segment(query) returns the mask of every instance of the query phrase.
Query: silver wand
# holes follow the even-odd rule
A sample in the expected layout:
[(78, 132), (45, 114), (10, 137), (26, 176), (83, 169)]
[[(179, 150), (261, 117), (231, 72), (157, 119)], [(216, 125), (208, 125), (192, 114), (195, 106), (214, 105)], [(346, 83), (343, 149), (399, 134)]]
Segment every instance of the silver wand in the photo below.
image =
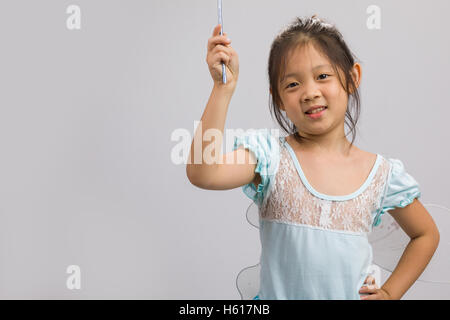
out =
[[(218, 22), (221, 26), (220, 35), (223, 35), (223, 28), (222, 9), (222, 0), (218, 0)], [(227, 81), (226, 78), (226, 71), (224, 62), (222, 62), (222, 80), (225, 85)]]

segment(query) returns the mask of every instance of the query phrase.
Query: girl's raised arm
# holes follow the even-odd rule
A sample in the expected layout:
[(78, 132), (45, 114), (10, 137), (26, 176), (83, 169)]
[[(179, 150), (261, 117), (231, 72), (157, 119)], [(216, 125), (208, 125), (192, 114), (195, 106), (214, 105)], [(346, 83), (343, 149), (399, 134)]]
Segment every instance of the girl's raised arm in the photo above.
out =
[[(215, 129), (220, 131), (221, 135), (220, 141), (215, 145), (219, 147), (214, 152), (221, 152), (227, 111), (230, 101), (235, 89), (238, 77), (239, 69), (238, 55), (230, 45), (231, 41), (227, 38), (226, 33), (220, 36), (220, 25), (217, 25), (214, 29), (212, 37), (208, 40), (207, 51), (207, 62), (214, 84), (211, 94), (201, 119), (201, 123), (195, 133), (191, 146), (189, 157), (189, 162), (186, 167), (186, 171), (189, 181), (193, 184), (201, 188), (208, 189), (230, 189), (238, 187), (251, 182), (255, 177), (256, 158), (246, 149), (241, 148), (233, 151), (231, 156), (227, 155), (221, 155), (222, 160), (222, 164), (215, 163), (209, 164), (202, 159), (200, 163), (194, 163), (194, 139), (201, 143), (201, 154), (203, 155), (205, 149), (213, 142), (209, 141), (203, 141), (203, 133), (210, 129)], [(226, 64), (227, 81), (226, 85), (222, 81), (222, 62)], [(227, 163), (227, 159), (244, 159), (244, 164)]]

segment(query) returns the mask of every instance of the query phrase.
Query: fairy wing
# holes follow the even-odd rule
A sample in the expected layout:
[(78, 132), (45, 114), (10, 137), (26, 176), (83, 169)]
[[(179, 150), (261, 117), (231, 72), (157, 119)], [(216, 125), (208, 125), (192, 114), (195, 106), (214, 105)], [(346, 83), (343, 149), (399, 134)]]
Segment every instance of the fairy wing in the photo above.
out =
[[(447, 252), (450, 252), (450, 210), (444, 206), (433, 204), (424, 204), (424, 206), (430, 214), (438, 227), (440, 234), (440, 243), (428, 265), (413, 286), (408, 290), (408, 294), (414, 294), (416, 300), (418, 296), (423, 296), (424, 299), (448, 299), (450, 296), (450, 276), (448, 272), (450, 269), (450, 257)], [(373, 262), (379, 267), (390, 275), (397, 265), (410, 239), (390, 214), (384, 214), (379, 225), (373, 228), (368, 237), (373, 249)]]
[[(450, 241), (449, 237), (450, 231), (450, 209), (443, 206), (432, 204), (423, 204), (430, 214), (438, 227), (440, 234), (440, 242), (438, 247), (432, 258), (424, 271), (412, 287), (408, 290), (408, 294), (414, 294), (416, 300), (418, 296), (424, 297), (420, 299), (447, 299), (450, 295), (450, 276), (447, 271), (450, 270)], [(384, 214), (380, 224), (376, 227), (374, 227), (368, 237), (373, 249), (373, 261), (376, 267), (380, 268), (390, 275), (397, 265), (400, 258), (409, 242), (409, 238), (390, 214)], [(258, 292), (260, 279), (260, 263), (247, 267), (239, 272), (236, 279), (236, 285), (242, 300), (248, 300), (254, 299)], [(258, 229), (259, 229), (259, 220), (258, 207), (252, 202), (248, 207), (246, 211), (246, 217), (249, 224)], [(381, 284), (381, 277), (375, 273), (374, 275), (377, 284)]]
[[(254, 299), (257, 295), (259, 290), (260, 284), (260, 263), (256, 263), (258, 264), (252, 266), (246, 267), (239, 272), (236, 278), (236, 286), (242, 300), (250, 300)], [(251, 202), (246, 211), (246, 218), (249, 224), (250, 224), (257, 229), (259, 229), (259, 214), (257, 205), (253, 202)]]

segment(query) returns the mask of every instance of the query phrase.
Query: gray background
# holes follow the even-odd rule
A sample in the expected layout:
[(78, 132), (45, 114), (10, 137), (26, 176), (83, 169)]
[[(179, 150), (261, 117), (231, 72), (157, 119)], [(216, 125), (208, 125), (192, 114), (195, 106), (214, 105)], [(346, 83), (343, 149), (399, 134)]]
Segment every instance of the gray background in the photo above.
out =
[[(119, 299), (240, 299), (234, 280), (240, 269), (258, 263), (260, 251), (258, 231), (245, 220), (245, 210), (250, 202), (240, 188), (226, 191), (201, 190), (188, 182), (183, 164), (173, 164), (170, 152), (177, 143), (170, 138), (175, 129), (184, 128), (193, 134), (194, 122), (200, 119), (212, 89), (212, 81), (206, 62), (206, 44), (217, 22), (217, 0), (165, 1), (86, 1), (35, 1), (1, 0), (0, 5), (0, 222), (0, 298), (51, 299)], [(447, 0), (423, 1), (335, 1), (259, 1), (223, 0), (224, 26), (240, 59), (239, 82), (229, 108), (226, 128), (278, 128), (270, 116), (268, 107), (269, 91), (266, 73), (270, 44), (277, 33), (296, 16), (317, 14), (336, 25), (362, 64), (362, 112), (356, 144), (362, 149), (400, 159), (422, 187), (422, 202), (450, 206), (448, 194), (450, 153), (448, 149), (450, 46), (446, 38), (450, 5)], [(81, 7), (81, 30), (68, 31), (66, 9), (71, 3)], [(68, 290), (66, 268), (73, 263), (81, 267), (81, 290)], [(373, 4), (381, 7), (381, 30), (368, 30), (366, 8)], [(415, 285), (403, 298), (428, 298), (432, 289)]]

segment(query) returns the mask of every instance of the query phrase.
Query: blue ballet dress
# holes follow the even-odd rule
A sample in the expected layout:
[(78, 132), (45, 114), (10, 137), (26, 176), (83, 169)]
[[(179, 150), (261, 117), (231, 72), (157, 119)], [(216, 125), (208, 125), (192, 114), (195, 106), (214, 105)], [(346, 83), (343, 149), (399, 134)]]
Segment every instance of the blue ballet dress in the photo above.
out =
[(260, 287), (257, 295), (254, 299), (277, 299), (292, 300), (315, 299), (360, 299), (359, 291), (365, 280), (373, 263), (372, 248), (368, 240), (368, 234), (379, 224), (384, 213), (397, 207), (405, 207), (421, 195), (417, 181), (407, 173), (403, 164), (400, 160), (385, 157), (379, 154), (366, 180), (360, 188), (351, 194), (340, 196), (326, 195), (315, 190), (309, 183), (294, 151), (285, 138), (277, 136), (268, 129), (251, 130), (235, 137), (233, 149), (245, 148), (251, 151), (257, 160), (255, 172), (260, 174), (261, 182), (257, 187), (252, 183), (242, 186), (243, 192), (258, 205), (261, 247), (260, 266)]

